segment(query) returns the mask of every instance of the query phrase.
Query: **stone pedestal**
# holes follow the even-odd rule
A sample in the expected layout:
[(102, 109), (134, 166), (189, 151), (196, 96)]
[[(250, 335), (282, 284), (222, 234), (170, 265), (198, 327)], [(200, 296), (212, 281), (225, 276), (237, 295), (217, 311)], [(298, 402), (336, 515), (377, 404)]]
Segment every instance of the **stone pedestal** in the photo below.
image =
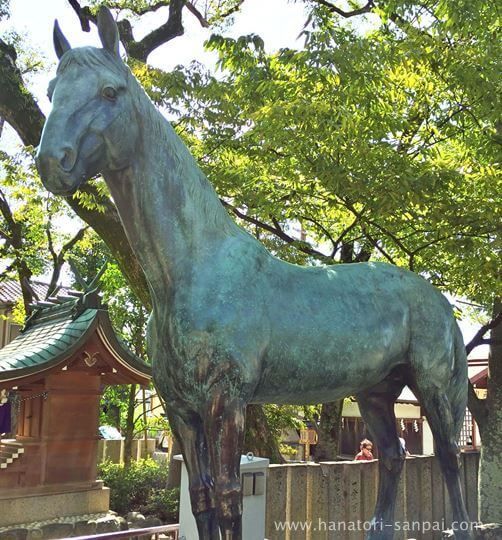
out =
[(0, 494), (0, 528), (37, 521), (49, 520), (73, 515), (106, 513), (109, 509), (110, 489), (102, 486), (102, 482), (97, 482), (92, 486), (80, 486), (76, 485), (60, 486), (56, 489), (52, 490), (45, 488), (32, 488), (28, 490), (18, 490), (14, 489), (9, 493), (4, 492)]
[[(241, 481), (243, 497), (242, 525), (243, 537), (247, 540), (263, 540), (265, 536), (266, 487), (266, 480), (269, 458), (249, 457), (242, 455), (240, 463)], [(179, 539), (193, 540), (198, 537), (195, 519), (192, 513), (189, 495), (188, 478), (186, 467), (183, 462), (182, 469), (180, 490), (179, 521), (180, 526), (179, 533)], [(183, 456), (177, 455), (174, 459), (183, 461)]]

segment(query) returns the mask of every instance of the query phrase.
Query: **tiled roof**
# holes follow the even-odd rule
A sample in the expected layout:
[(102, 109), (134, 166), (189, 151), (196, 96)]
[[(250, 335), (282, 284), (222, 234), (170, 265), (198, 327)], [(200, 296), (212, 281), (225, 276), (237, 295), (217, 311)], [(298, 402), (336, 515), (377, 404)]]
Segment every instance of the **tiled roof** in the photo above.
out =
[(130, 351), (115, 335), (106, 308), (102, 306), (99, 296), (96, 292), (86, 294), (70, 291), (69, 295), (62, 295), (52, 303), (44, 303), (34, 309), (34, 313), (27, 321), (21, 334), (0, 351), (0, 381), (9, 381), (34, 374), (63, 364), (78, 348), (82, 346), (98, 328), (105, 340), (111, 354), (121, 359), (121, 363), (147, 379), (150, 377), (150, 367)]
[(0, 378), (10, 378), (17, 372), (31, 371), (32, 367), (35, 371), (46, 364), (50, 365), (62, 356), (66, 356), (86, 333), (98, 314), (98, 309), (87, 309), (75, 321), (70, 318), (65, 318), (30, 327), (23, 333), (6, 346), (0, 350)]
[[(0, 283), (0, 304), (12, 304), (22, 297), (21, 287), (17, 280), (2, 280)], [(33, 290), (40, 300), (45, 299), (48, 291), (48, 284), (40, 281), (30, 281)], [(67, 288), (62, 288), (63, 290), (67, 290)]]

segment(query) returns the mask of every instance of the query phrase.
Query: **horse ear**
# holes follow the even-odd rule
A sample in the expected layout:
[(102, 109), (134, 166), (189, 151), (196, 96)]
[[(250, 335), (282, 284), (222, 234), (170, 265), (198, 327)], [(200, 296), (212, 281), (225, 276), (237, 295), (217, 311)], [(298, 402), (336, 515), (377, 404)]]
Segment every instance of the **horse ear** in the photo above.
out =
[(119, 34), (117, 25), (110, 10), (103, 5), (98, 12), (97, 21), (98, 32), (104, 49), (119, 57), (120, 57), (119, 48)]
[(55, 20), (53, 32), (53, 38), (54, 46), (58, 59), (61, 59), (64, 53), (71, 49), (71, 47), (69, 43), (63, 34), (60, 28), (57, 20)]

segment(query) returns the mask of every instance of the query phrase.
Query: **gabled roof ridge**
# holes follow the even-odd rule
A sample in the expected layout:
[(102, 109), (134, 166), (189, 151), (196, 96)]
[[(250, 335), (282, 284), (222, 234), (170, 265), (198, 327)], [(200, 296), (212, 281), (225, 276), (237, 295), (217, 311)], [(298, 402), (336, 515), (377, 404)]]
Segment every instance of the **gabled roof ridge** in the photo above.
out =
[[(21, 285), (18, 280), (5, 278), (0, 280), (0, 304), (12, 305), (13, 304), (22, 297)], [(44, 299), (46, 297), (50, 283), (46, 282), (41, 279), (31, 279), (30, 283), (35, 293), (40, 299)], [(63, 285), (58, 285), (58, 293), (70, 291), (72, 288)]]

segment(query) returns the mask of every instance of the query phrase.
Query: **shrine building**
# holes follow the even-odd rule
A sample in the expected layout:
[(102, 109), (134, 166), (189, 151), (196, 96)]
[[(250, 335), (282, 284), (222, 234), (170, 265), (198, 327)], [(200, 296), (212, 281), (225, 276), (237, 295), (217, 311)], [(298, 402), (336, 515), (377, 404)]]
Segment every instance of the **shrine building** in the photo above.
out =
[[(97, 452), (100, 397), (107, 385), (131, 384), (148, 385), (151, 379), (150, 367), (128, 350), (115, 334), (106, 308), (95, 291), (84, 293), (71, 291), (36, 304), (32, 314), (17, 337), (0, 350), (0, 390), (4, 398), (0, 410), (0, 433), (11, 432), (10, 436), (0, 441), (0, 527), (73, 515), (101, 513), (109, 511), (109, 491), (97, 478)], [(11, 426), (6, 413), (10, 409)]]

